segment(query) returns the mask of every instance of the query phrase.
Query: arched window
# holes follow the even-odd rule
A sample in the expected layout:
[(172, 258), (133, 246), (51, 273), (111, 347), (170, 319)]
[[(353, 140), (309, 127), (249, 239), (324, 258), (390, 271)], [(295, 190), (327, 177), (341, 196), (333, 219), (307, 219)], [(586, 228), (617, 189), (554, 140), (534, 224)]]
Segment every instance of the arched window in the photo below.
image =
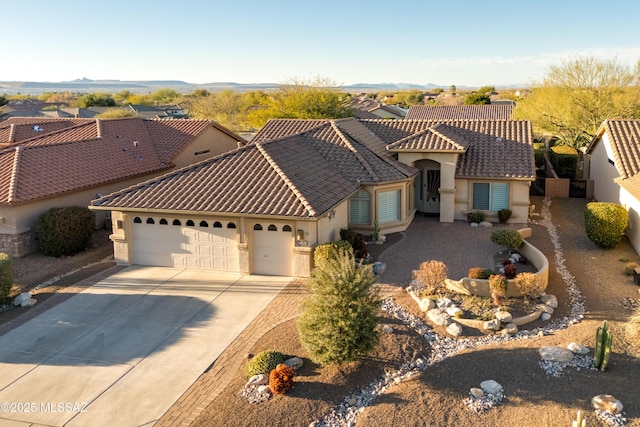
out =
[(161, 220), (160, 218), (159, 224), (162, 225), (168, 225), (168, 221), (164, 218), (162, 218)]
[(217, 221), (215, 223), (214, 221), (213, 227), (216, 228), (222, 228), (222, 226), (221, 222)]
[(254, 230), (259, 231), (263, 230), (263, 228), (261, 224), (255, 224), (253, 228)]
[(268, 231), (277, 231), (277, 227), (273, 224), (270, 224), (268, 227)]
[(365, 190), (361, 189), (351, 197), (349, 205), (350, 209), (350, 217), (349, 222), (356, 224), (370, 224), (370, 194)]
[(138, 224), (142, 223), (142, 221), (140, 217), (135, 217), (133, 221), (133, 222)]
[(205, 220), (201, 221), (200, 220), (199, 226), (202, 227), (208, 227), (208, 225), (207, 221), (203, 221)]
[(174, 219), (172, 223), (172, 225), (176, 226), (180, 226), (181, 225), (181, 221), (177, 219)]
[(282, 231), (285, 232), (291, 232), (292, 230), (292, 229), (289, 225), (285, 225), (284, 227), (283, 225)]
[(153, 218), (147, 218), (146, 223), (149, 224), (155, 224), (155, 222)]
[(191, 226), (191, 227), (195, 226), (195, 224), (193, 220), (189, 220), (186, 222), (186, 226)]
[(227, 228), (230, 229), (236, 229), (236, 224), (232, 222), (230, 222), (227, 224)]

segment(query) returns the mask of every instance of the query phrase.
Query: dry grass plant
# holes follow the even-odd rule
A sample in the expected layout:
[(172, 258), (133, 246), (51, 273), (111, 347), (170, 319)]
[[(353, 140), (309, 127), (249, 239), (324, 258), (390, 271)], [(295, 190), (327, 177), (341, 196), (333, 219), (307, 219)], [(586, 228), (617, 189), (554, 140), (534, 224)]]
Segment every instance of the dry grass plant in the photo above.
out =
[(447, 267), (443, 262), (436, 260), (430, 260), (420, 264), (420, 267), (416, 274), (416, 279), (422, 284), (422, 295), (434, 295), (439, 293), (445, 289), (444, 282), (447, 277), (448, 271)]
[(524, 272), (517, 275), (514, 280), (515, 284), (526, 299), (535, 299), (540, 297), (544, 291), (543, 287), (542, 282), (539, 277), (535, 274), (530, 272)]

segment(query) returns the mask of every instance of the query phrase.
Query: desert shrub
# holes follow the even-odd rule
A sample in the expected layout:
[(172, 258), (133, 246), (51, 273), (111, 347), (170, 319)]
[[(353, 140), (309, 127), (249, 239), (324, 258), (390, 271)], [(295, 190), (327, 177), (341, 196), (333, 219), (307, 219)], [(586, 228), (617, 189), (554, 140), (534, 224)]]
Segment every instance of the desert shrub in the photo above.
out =
[(432, 260), (421, 263), (419, 269), (416, 274), (416, 279), (422, 284), (423, 290), (423, 294), (428, 295), (433, 295), (439, 293), (444, 287), (444, 282), (447, 277), (448, 271), (446, 266), (443, 262), (435, 260)]
[(555, 171), (559, 178), (575, 179), (576, 175), (578, 159), (578, 153), (576, 149), (570, 146), (564, 145), (558, 145), (551, 147), (549, 157)]
[(498, 211), (498, 218), (500, 223), (504, 224), (508, 221), (512, 214), (512, 211), (509, 209), (502, 209)]
[(262, 351), (249, 360), (246, 365), (245, 370), (247, 377), (251, 377), (260, 374), (268, 374), (280, 364), (284, 363), (287, 358), (287, 356), (277, 351)]
[(516, 277), (516, 275), (517, 269), (515, 264), (510, 263), (505, 265), (504, 266), (504, 274), (507, 279), (512, 279)]
[(72, 255), (85, 249), (89, 244), (95, 225), (95, 216), (94, 212), (85, 207), (75, 206), (68, 207), (53, 208), (43, 214), (38, 220), (36, 227), (40, 250), (43, 254), (56, 257), (67, 255)]
[(498, 275), (494, 274), (489, 277), (489, 284), (491, 295), (493, 299), (496, 306), (500, 306), (500, 300), (506, 297), (508, 283), (506, 277), (502, 275)]
[(517, 230), (509, 229), (499, 229), (501, 230), (496, 230), (491, 233), (490, 238), (492, 242), (498, 245), (504, 246), (510, 249), (515, 249), (519, 247), (522, 243), (523, 239), (521, 235)]
[(362, 260), (367, 259), (368, 253), (366, 241), (363, 235), (359, 233), (356, 233), (352, 246), (354, 253), (355, 258)]
[(379, 337), (377, 312), (380, 304), (377, 288), (372, 287), (375, 279), (371, 265), (362, 265), (355, 263), (352, 251), (338, 247), (336, 257), (330, 257), (325, 262), (317, 263), (309, 280), (309, 295), (303, 299), (301, 307), (302, 313), (297, 322), (300, 341), (309, 354), (312, 361), (324, 365), (332, 363), (340, 364), (357, 360), (375, 347)]
[(464, 297), (460, 305), (461, 309), (469, 313), (474, 317), (479, 318), (483, 320), (489, 320), (493, 318), (493, 313), (492, 309), (493, 307), (492, 302), (490, 298), (483, 297), (474, 295)]
[(545, 162), (544, 149), (534, 149), (534, 153), (535, 165), (536, 168), (540, 169), (544, 168), (545, 164)]
[(474, 279), (488, 279), (491, 274), (493, 274), (493, 271), (489, 269), (486, 269), (478, 267), (473, 267), (475, 268), (470, 268), (468, 271), (468, 277)]
[(485, 219), (485, 215), (483, 212), (477, 211), (472, 211), (467, 214), (467, 218), (468, 222), (473, 223), (479, 223), (484, 221)]
[(340, 235), (340, 239), (348, 242), (353, 245), (354, 240), (355, 242), (356, 235), (357, 233), (350, 229), (341, 229), (339, 233)]
[(634, 274), (635, 269), (639, 266), (636, 262), (629, 262), (625, 264), (624, 270), (625, 274), (630, 276)]
[(516, 285), (525, 298), (531, 299), (535, 299), (540, 297), (544, 291), (543, 285), (541, 280), (536, 274), (529, 272), (522, 272), (516, 276), (514, 281)]
[(338, 256), (340, 248), (344, 249), (348, 249), (352, 248), (351, 244), (345, 240), (340, 240), (323, 244), (316, 247), (314, 251), (314, 262), (317, 266), (320, 262), (321, 263), (330, 259), (334, 259)]
[(269, 387), (273, 394), (284, 394), (293, 388), (294, 382), (294, 370), (290, 367), (284, 364), (280, 364), (269, 373)]
[(13, 285), (12, 266), (12, 260), (10, 256), (5, 253), (0, 253), (0, 302), (4, 299), (9, 296), (11, 290)]
[(640, 348), (640, 308), (638, 308), (629, 319), (626, 325), (626, 340), (631, 344), (637, 348)]
[(628, 213), (624, 207), (613, 203), (603, 202), (591, 202), (586, 205), (584, 212), (585, 230), (588, 237), (592, 242), (601, 247), (606, 249), (611, 248), (618, 244), (621, 240), (627, 227), (628, 221)]

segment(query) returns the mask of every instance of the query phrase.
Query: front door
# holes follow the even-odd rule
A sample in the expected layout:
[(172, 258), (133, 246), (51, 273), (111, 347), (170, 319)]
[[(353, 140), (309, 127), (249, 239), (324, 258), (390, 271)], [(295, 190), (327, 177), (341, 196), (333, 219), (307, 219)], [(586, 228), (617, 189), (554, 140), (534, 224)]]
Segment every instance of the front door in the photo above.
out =
[(435, 162), (427, 160), (418, 162), (415, 166), (421, 170), (416, 179), (416, 207), (419, 212), (430, 214), (439, 214), (440, 210), (440, 195), (439, 191), (440, 185), (440, 171), (439, 164)]

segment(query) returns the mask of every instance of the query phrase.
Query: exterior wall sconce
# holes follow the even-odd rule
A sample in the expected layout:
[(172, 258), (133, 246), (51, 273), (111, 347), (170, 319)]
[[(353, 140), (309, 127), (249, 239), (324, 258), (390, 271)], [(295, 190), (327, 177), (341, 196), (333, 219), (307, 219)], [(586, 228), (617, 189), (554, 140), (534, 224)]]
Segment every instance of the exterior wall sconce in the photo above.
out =
[(300, 246), (305, 247), (303, 246), (308, 246), (308, 242), (304, 239), (304, 230), (297, 230), (296, 233), (296, 246)]

